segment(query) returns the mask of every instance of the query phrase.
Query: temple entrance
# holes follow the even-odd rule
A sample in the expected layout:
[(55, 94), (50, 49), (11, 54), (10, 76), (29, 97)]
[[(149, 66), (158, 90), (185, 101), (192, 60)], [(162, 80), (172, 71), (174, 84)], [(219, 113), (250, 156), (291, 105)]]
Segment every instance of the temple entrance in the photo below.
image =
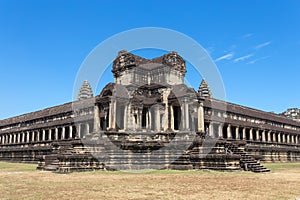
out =
[(142, 129), (146, 129), (147, 125), (147, 120), (148, 108), (144, 107), (142, 111)]
[(181, 107), (179, 106), (173, 106), (174, 118), (174, 128), (175, 130), (179, 130), (180, 129), (181, 119)]

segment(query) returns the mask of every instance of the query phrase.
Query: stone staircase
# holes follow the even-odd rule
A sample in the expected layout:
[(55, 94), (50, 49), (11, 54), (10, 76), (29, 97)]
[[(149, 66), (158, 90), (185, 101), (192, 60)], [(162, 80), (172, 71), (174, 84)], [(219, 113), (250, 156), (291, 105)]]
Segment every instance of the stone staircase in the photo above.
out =
[(227, 153), (232, 154), (236, 154), (241, 156), (240, 161), (241, 168), (245, 170), (246, 171), (251, 171), (256, 173), (265, 172), (270, 172), (270, 170), (263, 166), (256, 160), (250, 155), (248, 154), (241, 148), (236, 144), (232, 142), (231, 142), (226, 145), (227, 151)]

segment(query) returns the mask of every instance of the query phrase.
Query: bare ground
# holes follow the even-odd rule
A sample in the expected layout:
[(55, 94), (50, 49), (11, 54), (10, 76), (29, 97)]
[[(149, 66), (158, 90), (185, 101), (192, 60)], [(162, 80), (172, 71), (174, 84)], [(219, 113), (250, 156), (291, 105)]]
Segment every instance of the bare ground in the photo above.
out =
[(163, 171), (141, 172), (92, 172), (65, 174), (60, 174), (38, 171), (35, 170), (35, 165), (18, 164), (10, 163), (0, 163), (0, 199), (295, 199), (300, 198), (300, 163), (279, 164), (264, 164), (271, 169), (272, 173), (257, 174), (250, 172), (229, 172), (197, 171)]

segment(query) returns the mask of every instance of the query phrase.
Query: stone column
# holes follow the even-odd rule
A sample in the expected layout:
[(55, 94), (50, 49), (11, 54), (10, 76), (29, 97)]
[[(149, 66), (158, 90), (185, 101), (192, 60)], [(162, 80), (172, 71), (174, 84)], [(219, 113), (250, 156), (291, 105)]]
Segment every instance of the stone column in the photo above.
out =
[(62, 140), (66, 139), (65, 136), (65, 126), (63, 126), (62, 129)]
[[(137, 115), (138, 119), (138, 122), (137, 127), (139, 130), (142, 129), (142, 110), (138, 111), (138, 117)], [(147, 122), (147, 121), (146, 120), (146, 122)]]
[(51, 141), (52, 139), (52, 129), (49, 129), (48, 134), (48, 140)]
[(259, 130), (257, 128), (256, 133), (256, 141), (259, 141), (260, 140), (259, 135)]
[(45, 141), (45, 133), (46, 135), (44, 128), (42, 131), (42, 141)]
[(111, 127), (114, 131), (116, 128), (116, 116), (117, 118), (116, 113), (116, 98), (113, 102), (113, 108), (112, 106), (113, 111), (112, 120), (112, 125)]
[(267, 135), (268, 133), (268, 142), (271, 142), (271, 131), (268, 131)]
[(249, 140), (252, 141), (253, 141), (253, 128), (250, 128), (249, 133)]
[(278, 143), (281, 143), (281, 133), (279, 132), (277, 136), (278, 140)]
[(127, 130), (128, 124), (128, 106), (125, 102), (124, 109), (123, 124), (123, 129), (126, 130)]
[(188, 101), (189, 100), (185, 99), (185, 130), (190, 130), (189, 125), (189, 106)]
[(218, 129), (218, 137), (221, 138), (223, 137), (223, 124), (219, 124)]
[(299, 137), (300, 136), (296, 135), (295, 142), (297, 145), (299, 142)]
[(21, 133), (16, 134), (18, 135), (17, 142), (17, 143), (21, 143)]
[(58, 128), (56, 126), (55, 131), (55, 140), (58, 140)]
[(155, 107), (155, 119), (154, 117), (155, 121), (155, 129), (156, 131), (160, 131), (160, 126), (161, 128), (160, 123), (160, 114), (159, 107), (157, 104)]
[(88, 121), (86, 124), (86, 133), (84, 134), (89, 135), (90, 133), (90, 127)]
[(213, 122), (210, 122), (209, 127), (209, 136), (213, 137), (214, 129), (214, 127)]
[(27, 143), (30, 142), (30, 134), (29, 136), (30, 132), (28, 130), (26, 133), (27, 137), (26, 141)]
[(152, 130), (152, 115), (149, 109), (148, 114), (148, 129)]
[(40, 133), (41, 130), (38, 130), (37, 133), (37, 141), (40, 141), (41, 137), (40, 139), (40, 135), (41, 131)]
[(25, 141), (25, 134), (26, 133), (22, 132), (22, 143), (26, 142)]
[(77, 133), (75, 137), (76, 138), (81, 138), (81, 123), (80, 123), (79, 124), (78, 123), (76, 127)]
[(227, 137), (228, 139), (232, 139), (231, 125), (229, 124), (228, 123), (227, 130)]
[(98, 104), (94, 105), (94, 132), (99, 132), (100, 130), (100, 114), (98, 105), (96, 105)]
[(242, 134), (243, 140), (246, 140), (246, 128), (244, 127), (243, 129), (243, 133)]
[(174, 110), (172, 105), (170, 105), (170, 112), (171, 120), (170, 118), (171, 122), (171, 130), (174, 130)]
[(262, 141), (265, 142), (266, 140), (265, 134), (266, 134), (265, 130), (263, 130), (262, 133)]
[(285, 138), (285, 134), (284, 133), (280, 133), (282, 134), (282, 143), (285, 143), (286, 142)]
[(291, 135), (287, 134), (287, 144), (290, 144), (290, 136)]
[(32, 142), (36, 141), (35, 140), (35, 131), (32, 131)]
[(236, 138), (234, 139), (241, 139), (239, 133), (239, 127), (237, 126), (235, 130), (235, 131)]
[(203, 105), (202, 101), (199, 105), (198, 110), (198, 131), (203, 133), (205, 132), (204, 128), (205, 130), (204, 123), (204, 113), (203, 109)]
[(73, 126), (71, 124), (69, 127), (69, 138), (72, 139), (73, 137)]
[(163, 124), (163, 129), (164, 131), (168, 130), (169, 126), (168, 128), (169, 124), (169, 110), (168, 99), (166, 98), (165, 100), (164, 98), (165, 110)]
[(150, 110), (144, 114), (147, 116), (145, 116), (146, 120), (146, 129), (149, 129), (149, 114)]
[(291, 137), (291, 144), (294, 144), (294, 135), (289, 136)]
[(113, 104), (112, 106), (113, 102), (113, 99), (111, 99), (111, 102), (109, 104), (109, 127), (107, 128), (112, 129), (113, 119), (114, 115), (113, 117)]
[(10, 133), (8, 136), (8, 144), (11, 144), (12, 142), (12, 137)]

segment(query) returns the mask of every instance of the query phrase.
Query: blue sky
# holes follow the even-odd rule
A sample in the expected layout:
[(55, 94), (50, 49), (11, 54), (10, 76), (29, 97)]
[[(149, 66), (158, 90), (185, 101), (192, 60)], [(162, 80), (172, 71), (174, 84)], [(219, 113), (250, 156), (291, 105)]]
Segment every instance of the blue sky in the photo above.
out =
[[(143, 27), (162, 27), (172, 29), (183, 33), (191, 37), (205, 48), (217, 65), (222, 77), (226, 91), (227, 101), (267, 111), (281, 112), (290, 107), (300, 107), (300, 94), (299, 90), (300, 82), (300, 1), (275, 1), (271, 0), (257, 1), (234, 1), (230, 0), (224, 1), (123, 1), (58, 1), (0, 0), (0, 89), (1, 93), (0, 104), (0, 120), (9, 117), (37, 110), (71, 101), (73, 85), (78, 70), (82, 62), (92, 49), (102, 41), (115, 34), (129, 29)], [(192, 80), (192, 87), (198, 87), (200, 80)]]

